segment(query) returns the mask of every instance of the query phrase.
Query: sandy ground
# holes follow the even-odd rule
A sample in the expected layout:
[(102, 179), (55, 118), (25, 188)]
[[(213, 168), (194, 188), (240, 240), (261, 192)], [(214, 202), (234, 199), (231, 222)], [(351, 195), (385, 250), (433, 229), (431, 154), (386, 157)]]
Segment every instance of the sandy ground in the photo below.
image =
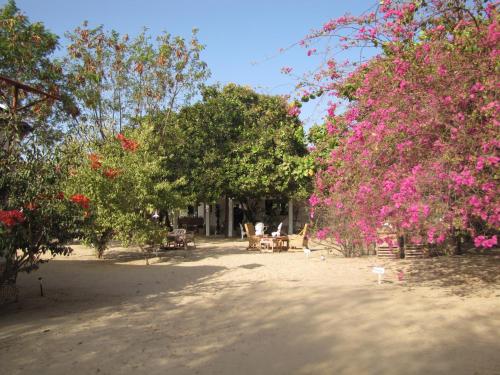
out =
[[(20, 302), (0, 307), (0, 374), (365, 374), (500, 374), (500, 255), (472, 255), (429, 259), (413, 262), (380, 262), (376, 258), (346, 259), (331, 256), (324, 251), (314, 251), (308, 259), (303, 253), (260, 253), (244, 251), (246, 242), (215, 240), (198, 244), (197, 250), (167, 251), (151, 259), (148, 267), (141, 255), (132, 249), (113, 248), (103, 260), (96, 260), (89, 249), (77, 246), (73, 255), (54, 259), (35, 273), (19, 276)], [(387, 267), (383, 282), (380, 286), (370, 268), (376, 265)], [(43, 277), (45, 297), (39, 295), (38, 277)], [(402, 269), (405, 279), (399, 282), (397, 274)]]

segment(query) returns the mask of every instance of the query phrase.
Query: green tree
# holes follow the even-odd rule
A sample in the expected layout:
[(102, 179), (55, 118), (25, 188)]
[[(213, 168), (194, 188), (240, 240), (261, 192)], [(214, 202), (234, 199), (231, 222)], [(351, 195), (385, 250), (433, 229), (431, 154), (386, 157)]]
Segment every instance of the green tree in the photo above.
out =
[(184, 194), (194, 203), (201, 201), (212, 202), (223, 196), (231, 197), (246, 203), (258, 198), (267, 197), (283, 198), (304, 197), (307, 193), (312, 173), (312, 164), (306, 158), (307, 153), (303, 128), (299, 120), (294, 116), (288, 114), (286, 101), (282, 97), (258, 94), (249, 88), (231, 84), (221, 88), (214, 86), (207, 87), (202, 91), (203, 101), (182, 109), (173, 121), (163, 125), (176, 134), (175, 141), (171, 144), (167, 140), (163, 147), (166, 152), (164, 168), (170, 175), (165, 178), (185, 176), (189, 184), (181, 188)]
[(72, 250), (66, 245), (81, 234), (80, 230), (85, 220), (84, 212), (80, 206), (64, 196), (61, 190), (65, 179), (66, 171), (60, 164), (60, 159), (57, 152), (46, 152), (30, 144), (22, 147), (23, 158), (10, 156), (8, 160), (2, 158), (2, 166), (0, 176), (0, 188), (8, 188), (9, 193), (0, 210), (0, 256), (6, 267), (4, 272), (0, 274), (0, 285), (4, 283), (15, 283), (18, 272), (27, 272), (37, 269), (39, 263), (44, 261), (42, 256), (48, 253), (52, 255), (67, 255)]
[[(83, 220), (82, 212), (79, 207), (59, 194), (66, 169), (59, 163), (60, 157), (56, 142), (60, 139), (61, 131), (56, 125), (57, 121), (65, 117), (71, 103), (58, 88), (64, 80), (60, 66), (50, 57), (57, 45), (57, 37), (51, 33), (40, 23), (32, 23), (18, 9), (14, 1), (9, 1), (0, 11), (0, 75), (9, 80), (20, 81), (37, 89), (32, 90), (11, 81), (2, 80), (0, 86), (0, 101), (2, 105), (0, 112), (0, 261), (3, 265), (0, 274), (0, 284), (15, 283), (18, 272), (34, 270), (44, 254), (66, 254), (71, 250), (65, 245), (78, 234), (78, 228)], [(50, 97), (39, 90), (48, 91)], [(62, 100), (53, 101), (60, 95)]]
[(86, 22), (67, 35), (69, 42), (65, 66), (70, 78), (69, 88), (82, 108), (83, 114), (72, 124), (78, 135), (89, 141), (115, 135), (127, 127), (139, 125), (142, 117), (161, 111), (168, 116), (185, 103), (190, 101), (209, 74), (206, 64), (201, 59), (200, 55), (204, 47), (197, 39), (197, 31), (193, 30), (192, 38), (188, 41), (180, 37), (174, 37), (167, 33), (160, 35), (154, 43), (144, 30), (139, 36), (132, 40), (126, 35), (122, 36), (115, 31), (106, 31), (102, 25), (91, 29)]
[(162, 229), (158, 222), (152, 220), (152, 213), (156, 210), (167, 210), (177, 198), (174, 188), (183, 181), (172, 183), (161, 181), (162, 170), (161, 161), (154, 148), (154, 126), (150, 123), (145, 123), (139, 128), (128, 131), (126, 135), (121, 133), (115, 138), (107, 137), (106, 141), (88, 145), (88, 152), (82, 153), (79, 143), (72, 144), (73, 155), (72, 172), (67, 182), (66, 190), (69, 196), (82, 193), (89, 198), (88, 213), (89, 220), (84, 227), (84, 239), (95, 248), (98, 257), (101, 258), (111, 239), (116, 238), (126, 245), (135, 244), (143, 248), (148, 245), (155, 245), (161, 241)]
[[(96, 248), (100, 258), (112, 236), (126, 243), (132, 242), (142, 246), (157, 236), (158, 228), (150, 219), (150, 211), (155, 208), (165, 212), (170, 208), (186, 204), (172, 189), (183, 184), (183, 176), (166, 179), (167, 171), (162, 170), (162, 160), (164, 153), (159, 150), (161, 139), (169, 139), (173, 136), (158, 121), (159, 117), (167, 122), (183, 104), (190, 101), (209, 74), (206, 64), (201, 59), (201, 53), (204, 47), (199, 43), (195, 29), (190, 40), (164, 33), (153, 42), (145, 31), (132, 40), (126, 35), (121, 36), (115, 31), (108, 32), (102, 26), (90, 29), (86, 23), (66, 35), (70, 41), (65, 65), (69, 76), (69, 88), (82, 108), (82, 114), (73, 124), (74, 136), (72, 148), (78, 150), (76, 159), (79, 171), (68, 183), (68, 188), (74, 192), (81, 186), (91, 200), (91, 225), (86, 226), (85, 238)], [(82, 165), (81, 150), (94, 157), (102, 158), (103, 167), (117, 171), (117, 175), (110, 178), (104, 174), (104, 169), (92, 169), (86, 154)], [(139, 144), (137, 150), (124, 150), (116, 137), (123, 137), (122, 132)]]

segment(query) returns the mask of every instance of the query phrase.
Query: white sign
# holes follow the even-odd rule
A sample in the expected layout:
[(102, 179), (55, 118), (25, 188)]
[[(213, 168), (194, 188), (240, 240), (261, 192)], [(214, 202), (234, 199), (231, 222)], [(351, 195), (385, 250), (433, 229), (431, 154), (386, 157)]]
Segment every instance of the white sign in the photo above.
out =
[(381, 281), (382, 276), (385, 272), (385, 269), (382, 267), (373, 267), (372, 270), (373, 273), (377, 274), (378, 278), (378, 283), (380, 286), (382, 279)]

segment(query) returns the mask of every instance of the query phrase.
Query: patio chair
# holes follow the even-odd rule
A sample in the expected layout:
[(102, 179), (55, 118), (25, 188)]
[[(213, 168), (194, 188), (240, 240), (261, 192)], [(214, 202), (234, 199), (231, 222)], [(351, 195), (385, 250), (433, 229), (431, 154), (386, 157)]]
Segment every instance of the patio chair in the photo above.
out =
[(175, 229), (172, 231), (167, 233), (167, 241), (166, 247), (170, 247), (172, 244), (174, 248), (182, 247), (187, 248), (187, 247), (186, 229)]
[(185, 240), (185, 248), (189, 247), (188, 246), (188, 244), (192, 244), (194, 249), (195, 247), (196, 249), (195, 236), (195, 232), (193, 231), (186, 231)]
[(240, 226), (241, 235), (241, 239), (242, 241), (244, 237), (247, 236), (247, 232), (245, 232), (245, 231), (242, 224), (240, 222), (239, 226)]
[(288, 236), (289, 240), (289, 244), (290, 248), (307, 248), (308, 244), (308, 224), (305, 224), (303, 229), (302, 230), (299, 234), (291, 235)]
[(282, 221), (278, 226), (277, 231), (271, 233), (272, 237), (279, 237), (281, 235), (282, 223), (283, 225)]
[(266, 228), (264, 224), (265, 223), (259, 222), (255, 224), (255, 235), (259, 236), (263, 236)]
[(244, 225), (245, 227), (247, 236), (249, 243), (247, 250), (258, 250), (260, 245), (261, 236), (256, 235), (255, 229), (252, 223), (245, 223)]

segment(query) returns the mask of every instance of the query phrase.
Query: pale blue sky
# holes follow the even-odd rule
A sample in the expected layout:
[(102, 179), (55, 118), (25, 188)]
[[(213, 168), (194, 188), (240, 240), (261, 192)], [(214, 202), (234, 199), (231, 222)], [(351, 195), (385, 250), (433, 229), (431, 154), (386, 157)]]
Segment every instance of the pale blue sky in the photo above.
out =
[[(260, 92), (271, 94), (292, 94), (296, 81), (280, 73), (281, 66), (289, 66), (299, 73), (315, 65), (315, 60), (306, 56), (306, 51), (298, 47), (280, 54), (278, 49), (287, 47), (303, 38), (311, 29), (320, 27), (328, 20), (346, 13), (359, 14), (375, 4), (374, 0), (331, 1), (325, 0), (266, 0), (241, 1), (219, 0), (170, 1), (151, 0), (17, 0), (18, 7), (33, 21), (41, 21), (53, 32), (61, 37), (61, 46), (65, 44), (64, 33), (75, 28), (85, 20), (89, 21), (91, 26), (103, 25), (107, 28), (131, 35), (137, 34), (145, 25), (153, 36), (165, 31), (188, 38), (193, 27), (199, 28), (199, 40), (207, 46), (203, 56), (212, 73), (209, 83), (220, 82), (224, 84), (230, 82), (251, 86)], [(321, 120), (325, 103), (304, 106), (301, 118), (308, 126)], [(6, 0), (0, 0), (0, 4), (5, 4)]]

